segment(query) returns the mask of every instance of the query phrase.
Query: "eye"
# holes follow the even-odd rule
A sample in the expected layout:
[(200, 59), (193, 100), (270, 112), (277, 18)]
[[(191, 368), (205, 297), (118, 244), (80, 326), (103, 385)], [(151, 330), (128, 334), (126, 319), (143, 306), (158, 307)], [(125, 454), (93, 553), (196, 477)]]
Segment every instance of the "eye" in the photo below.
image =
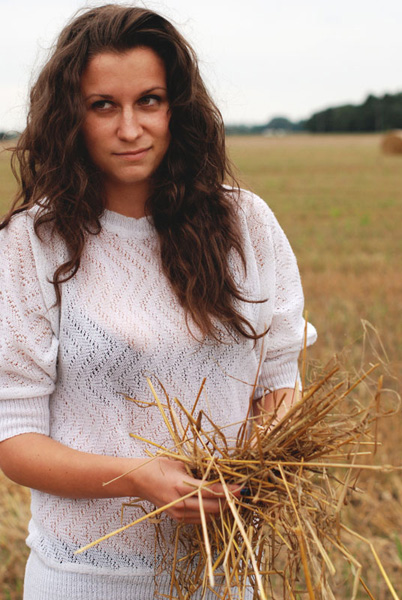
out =
[(161, 102), (161, 97), (157, 95), (146, 95), (139, 99), (139, 104), (143, 106), (151, 106), (149, 107), (158, 106)]
[(91, 108), (94, 110), (100, 111), (104, 111), (108, 110), (113, 107), (113, 103), (111, 101), (105, 100), (100, 100), (96, 101), (91, 104)]

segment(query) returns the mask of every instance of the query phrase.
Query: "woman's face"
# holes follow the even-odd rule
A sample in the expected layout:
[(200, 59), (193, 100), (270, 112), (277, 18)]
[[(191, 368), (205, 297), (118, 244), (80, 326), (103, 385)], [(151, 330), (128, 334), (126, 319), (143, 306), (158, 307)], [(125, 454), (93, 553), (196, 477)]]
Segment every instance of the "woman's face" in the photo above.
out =
[[(131, 203), (138, 208), (144, 205), (150, 191), (150, 179), (166, 154), (170, 141), (169, 121), (170, 117), (165, 67), (163, 62), (153, 50), (147, 47), (137, 47), (123, 53), (105, 52), (95, 55), (88, 64), (82, 76), (81, 86), (86, 108), (86, 113), (82, 130), (87, 150), (92, 161), (102, 174), (108, 208), (127, 214), (130, 210)], [(127, 205), (127, 210), (119, 209), (119, 202)], [(142, 216), (140, 213), (127, 216)]]

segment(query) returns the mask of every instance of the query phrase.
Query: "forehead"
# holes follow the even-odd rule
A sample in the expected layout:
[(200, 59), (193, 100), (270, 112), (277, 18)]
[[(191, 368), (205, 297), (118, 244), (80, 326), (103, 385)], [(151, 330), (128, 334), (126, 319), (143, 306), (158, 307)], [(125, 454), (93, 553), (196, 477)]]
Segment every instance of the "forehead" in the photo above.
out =
[(113, 89), (142, 89), (151, 89), (155, 87), (166, 87), (166, 73), (163, 61), (155, 51), (147, 47), (138, 47), (122, 52), (105, 51), (97, 54), (89, 60), (81, 79), (81, 86), (84, 94), (92, 93), (113, 94)]

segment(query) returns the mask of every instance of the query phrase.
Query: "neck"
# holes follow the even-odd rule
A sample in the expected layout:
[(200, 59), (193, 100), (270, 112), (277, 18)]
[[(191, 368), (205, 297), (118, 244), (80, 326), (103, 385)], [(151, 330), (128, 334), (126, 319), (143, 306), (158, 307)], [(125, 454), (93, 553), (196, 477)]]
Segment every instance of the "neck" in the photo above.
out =
[(106, 208), (110, 210), (121, 214), (125, 216), (136, 218), (138, 219), (145, 216), (145, 205), (149, 195), (149, 182), (145, 182), (134, 186), (116, 185), (105, 185), (106, 199)]

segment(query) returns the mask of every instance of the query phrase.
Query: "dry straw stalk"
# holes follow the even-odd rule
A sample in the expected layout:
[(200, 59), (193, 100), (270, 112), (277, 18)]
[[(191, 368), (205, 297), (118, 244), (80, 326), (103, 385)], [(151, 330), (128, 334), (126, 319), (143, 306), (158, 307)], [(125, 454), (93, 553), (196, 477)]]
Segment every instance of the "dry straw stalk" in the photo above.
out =
[[(383, 378), (378, 379), (372, 392), (372, 374), (378, 365), (374, 365), (352, 381), (341, 373), (339, 364), (333, 364), (310, 385), (302, 390), (301, 397), (280, 420), (278, 414), (282, 400), (278, 396), (275, 411), (255, 417), (251, 416), (240, 427), (235, 446), (231, 447), (220, 428), (196, 408), (203, 385), (191, 411), (187, 410), (177, 398), (171, 399), (163, 389), (165, 399), (161, 401), (150, 380), (149, 385), (155, 400), (147, 405), (156, 407), (161, 413), (172, 441), (170, 446), (140, 438), (156, 450), (150, 454), (150, 460), (160, 456), (182, 461), (189, 473), (202, 480), (202, 487), (218, 482), (222, 483), (227, 505), (218, 518), (208, 519), (204, 513), (200, 489), (190, 489), (184, 498), (199, 495), (203, 523), (199, 526), (177, 526), (173, 547), (174, 555), (170, 566), (172, 573), (169, 599), (187, 600), (207, 592), (223, 600), (232, 598), (257, 600), (302, 598), (334, 600), (332, 581), (336, 570), (331, 557), (334, 552), (342, 554), (354, 573), (352, 600), (363, 590), (370, 599), (374, 597), (366, 584), (360, 563), (348, 550), (343, 537), (355, 536), (368, 545), (393, 600), (399, 599), (371, 542), (344, 525), (341, 519), (342, 506), (352, 493), (358, 493), (357, 480), (362, 470), (394, 470), (402, 467), (367, 464), (367, 457), (377, 449), (376, 424), (379, 417), (395, 414), (396, 406), (385, 408), (381, 399)], [(172, 502), (82, 548), (80, 552), (148, 518), (153, 518), (175, 503)], [(167, 557), (172, 551), (172, 544), (158, 535), (161, 545), (160, 554)], [(232, 493), (230, 484), (241, 486), (243, 493), (240, 498)], [(363, 399), (355, 392), (364, 385)]]

